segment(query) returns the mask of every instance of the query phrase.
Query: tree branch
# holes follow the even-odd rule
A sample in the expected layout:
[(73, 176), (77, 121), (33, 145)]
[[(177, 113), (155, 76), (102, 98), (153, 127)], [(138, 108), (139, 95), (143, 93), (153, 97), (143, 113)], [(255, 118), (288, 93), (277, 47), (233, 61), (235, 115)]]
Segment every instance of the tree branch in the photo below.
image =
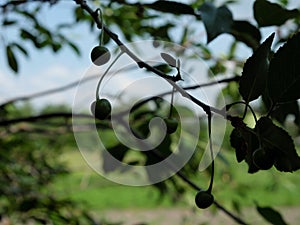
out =
[[(183, 97), (189, 98), (192, 101), (198, 105), (208, 114), (212, 112), (216, 113), (222, 116), (227, 119), (227, 118), (223, 111), (205, 104), (204, 103), (188, 93), (182, 88), (176, 84), (176, 80), (172, 80), (169, 76), (154, 68), (137, 57), (133, 52), (128, 49), (118, 37), (119, 36), (114, 33), (100, 21), (97, 11), (93, 11), (87, 4), (85, 0), (73, 0), (78, 4), (92, 16), (98, 27), (100, 30), (103, 26), (104, 33), (105, 31), (114, 41), (121, 49), (123, 51), (130, 57), (135, 61), (140, 68), (145, 68), (150, 71), (154, 73), (167, 80), (177, 91), (181, 93)], [(239, 218), (235, 216), (223, 207), (218, 203), (215, 203), (216, 206), (237, 222), (241, 224), (247, 224)], [(181, 173), (180, 177), (191, 186), (195, 189), (199, 190), (199, 188), (183, 175)]]
[(63, 118), (68, 119), (73, 117), (84, 118), (90, 118), (94, 119), (95, 118), (91, 115), (85, 114), (77, 114), (71, 113), (60, 112), (56, 113), (50, 113), (38, 115), (36, 116), (22, 117), (14, 119), (4, 120), (0, 121), (0, 126), (5, 126), (17, 123), (24, 122), (34, 122), (40, 120), (55, 118)]
[(112, 32), (108, 27), (101, 23), (103, 22), (99, 20), (98, 10), (94, 11), (90, 8), (85, 0), (74, 0), (76, 3), (80, 5), (82, 9), (86, 10), (92, 17), (97, 25), (97, 26), (100, 30), (103, 26), (103, 31), (107, 33), (110, 37), (121, 49), (123, 51), (131, 58), (135, 61), (140, 68), (145, 68), (150, 71), (156, 74), (165, 79), (169, 82), (169, 84), (173, 86), (182, 96), (189, 99), (199, 106), (207, 113), (213, 112), (218, 114), (226, 118), (225, 114), (224, 116), (224, 111), (208, 105), (193, 96), (187, 92), (175, 83), (179, 78), (169, 76), (160, 71), (143, 61), (137, 56), (129, 49), (127, 47), (118, 37), (118, 35)]
[[(7, 105), (12, 104), (19, 101), (24, 101), (56, 93), (68, 90), (77, 86), (81, 83), (84, 83), (94, 79), (99, 78), (99, 75), (92, 75), (94, 76), (87, 77), (83, 79), (75, 81), (63, 86), (43, 91), (34, 93), (29, 95), (16, 97), (6, 101), (1, 104), (0, 103), (0, 108), (4, 108)], [(210, 82), (191, 86), (183, 87), (184, 90), (191, 90), (204, 87), (212, 86), (221, 83), (238, 82), (240, 78), (240, 76), (234, 76), (234, 77), (222, 79), (217, 81)], [(144, 100), (133, 107), (132, 110), (139, 107), (147, 102), (155, 99), (157, 97), (151, 97), (149, 98)], [(165, 92), (158, 95), (160, 97), (173, 93), (170, 90), (169, 92)]]
[[(236, 216), (215, 200), (214, 199), (214, 204), (218, 209), (222, 211), (238, 223), (243, 225), (247, 225), (247, 223), (240, 218)], [(204, 190), (201, 188), (187, 177), (186, 175), (179, 170), (179, 171), (176, 172), (176, 175), (179, 177), (191, 187), (197, 191), (199, 191)], [(158, 159), (160, 160), (164, 160), (165, 158), (160, 153), (157, 149), (151, 149), (153, 150), (149, 151), (148, 152)], [(166, 166), (170, 169), (174, 171), (176, 167), (170, 162), (166, 161), (164, 161)], [(138, 138), (143, 139), (142, 136), (143, 135), (140, 135), (138, 131), (132, 129), (127, 131), (130, 132), (128, 133), (133, 132)], [(119, 118), (118, 122), (123, 125), (125, 129), (129, 129), (126, 125), (126, 124), (123, 120)]]

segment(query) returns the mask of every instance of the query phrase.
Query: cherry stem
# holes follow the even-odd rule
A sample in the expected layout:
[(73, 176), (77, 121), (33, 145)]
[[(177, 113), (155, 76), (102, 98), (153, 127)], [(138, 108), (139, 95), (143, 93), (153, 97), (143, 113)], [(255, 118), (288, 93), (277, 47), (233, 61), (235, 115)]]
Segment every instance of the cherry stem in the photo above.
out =
[(173, 117), (172, 116), (173, 108), (174, 96), (175, 88), (174, 87), (172, 88), (171, 101), (170, 105), (169, 118)]
[(211, 133), (211, 120), (212, 114), (210, 113), (207, 114), (208, 118), (208, 128), (209, 144), (210, 152), (212, 161), (211, 168), (211, 177), (209, 186), (207, 190), (207, 192), (211, 193), (213, 187), (214, 173), (214, 158), (212, 142)]
[(106, 70), (103, 75), (100, 79), (97, 85), (96, 92), (96, 100), (99, 100), (100, 98), (99, 92), (100, 88), (100, 86), (104, 78), (112, 67), (114, 65), (124, 52), (122, 51), (121, 51), (114, 60), (109, 66)]
[(100, 42), (100, 46), (102, 46), (104, 37), (104, 33), (103, 29), (104, 27), (103, 14), (101, 9), (99, 7), (98, 10), (100, 15), (101, 23), (101, 29)]
[(249, 105), (250, 104), (243, 101), (238, 101), (233, 103), (232, 103), (228, 105), (226, 105), (227, 110), (231, 107), (237, 104), (243, 104), (245, 105), (245, 109), (243, 117), (243, 119), (245, 118), (247, 110), (247, 108), (249, 108), (253, 116), (255, 123), (257, 123), (257, 118), (255, 113), (251, 106)]

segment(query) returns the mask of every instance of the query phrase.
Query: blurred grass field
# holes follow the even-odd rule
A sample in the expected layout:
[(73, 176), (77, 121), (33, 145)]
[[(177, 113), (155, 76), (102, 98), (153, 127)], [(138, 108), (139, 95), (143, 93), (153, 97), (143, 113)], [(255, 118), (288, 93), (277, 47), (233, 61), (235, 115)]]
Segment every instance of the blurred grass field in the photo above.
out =
[[(194, 191), (189, 191), (185, 198), (180, 201), (175, 202), (167, 195), (162, 198), (158, 190), (152, 186), (138, 187), (125, 186), (114, 183), (106, 179), (99, 175), (89, 167), (78, 150), (70, 150), (61, 156), (61, 159), (66, 162), (70, 170), (70, 173), (58, 178), (53, 184), (54, 189), (64, 197), (69, 197), (84, 203), (93, 210), (112, 209), (125, 209), (130, 208), (132, 209), (166, 207), (193, 207), (193, 200), (195, 193)], [(288, 173), (281, 173), (274, 169), (270, 171), (261, 171), (255, 174), (247, 174), (247, 167), (245, 163), (237, 164), (234, 155), (228, 151), (223, 153), (230, 167), (219, 160), (216, 161), (216, 174), (214, 187), (213, 191), (216, 199), (227, 207), (231, 208), (235, 208), (237, 202), (240, 207), (254, 206), (254, 201), (265, 206), (300, 206), (300, 196), (299, 192), (300, 182), (300, 172)], [(205, 184), (196, 181), (200, 186)]]

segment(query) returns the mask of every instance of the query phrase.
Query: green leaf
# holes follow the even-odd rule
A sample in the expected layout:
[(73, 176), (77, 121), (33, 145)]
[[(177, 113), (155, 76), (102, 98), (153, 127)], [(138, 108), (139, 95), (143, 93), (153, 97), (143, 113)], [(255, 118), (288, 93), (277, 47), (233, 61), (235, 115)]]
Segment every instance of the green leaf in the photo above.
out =
[(166, 63), (172, 67), (176, 67), (176, 59), (174, 57), (167, 53), (161, 53), (161, 57), (163, 58)]
[(52, 42), (51, 45), (53, 52), (58, 52), (62, 47), (62, 45), (60, 43), (56, 42)]
[(30, 12), (29, 12), (26, 10), (23, 11), (23, 10), (16, 9), (15, 11), (25, 17), (31, 20), (36, 24), (38, 24), (37, 18), (36, 17), (36, 13), (32, 12), (34, 11)]
[(248, 46), (254, 50), (257, 49), (260, 44), (261, 36), (259, 29), (247, 21), (234, 21), (233, 25), (232, 25), (230, 33), (236, 38), (236, 40), (240, 41), (244, 43)]
[(159, 11), (168, 13), (177, 14), (184, 14), (195, 15), (194, 10), (192, 7), (186, 4), (177, 2), (175, 1), (163, 1), (159, 0), (155, 2), (150, 4), (144, 4), (143, 6)]
[(244, 100), (248, 103), (253, 100), (257, 99), (261, 95), (265, 89), (269, 65), (269, 59), (268, 61), (271, 46), (275, 34), (274, 33), (268, 37), (246, 62), (243, 69), (242, 75), (240, 79), (239, 86), (239, 91)]
[(34, 44), (36, 46), (38, 46), (39, 42), (38, 44), (37, 38), (38, 37), (36, 37), (26, 30), (22, 29), (20, 29), (21, 32), (20, 37), (23, 39), (27, 39), (31, 40)]
[(231, 32), (231, 28), (233, 24), (233, 17), (231, 12), (226, 6), (222, 6), (218, 8), (217, 8), (211, 3), (205, 2), (207, 3), (202, 4), (199, 10), (201, 13), (201, 17), (205, 26), (205, 27), (207, 34), (207, 43), (211, 42), (211, 41), (219, 35), (223, 33), (229, 33)]
[(164, 73), (168, 73), (172, 71), (172, 70), (168, 64), (162, 63), (163, 64), (159, 64), (152, 67), (157, 68), (155, 69), (159, 70)]
[(277, 170), (284, 172), (292, 172), (298, 170), (300, 167), (300, 158), (297, 153), (294, 145), (293, 140), (289, 134), (283, 129), (275, 125), (270, 118), (266, 117), (261, 117), (256, 124), (255, 128), (260, 138), (262, 145), (276, 152), (275, 166)]
[(87, 14), (81, 7), (77, 7), (76, 9), (75, 7), (74, 14), (76, 15), (74, 15), (76, 22), (85, 21), (85, 20), (90, 21), (90, 17)]
[(277, 26), (279, 26), (283, 24), (288, 20), (299, 16), (300, 14), (299, 10), (295, 9), (292, 10), (288, 10), (282, 7), (278, 4), (269, 2), (270, 1), (262, 0), (256, 0), (253, 6), (254, 12), (254, 17), (260, 27), (276, 25)]
[(256, 209), (261, 216), (267, 221), (274, 225), (287, 225), (287, 224), (284, 220), (280, 213), (270, 207), (264, 207), (256, 206)]
[(299, 62), (300, 58), (300, 32), (299, 32), (289, 39), (286, 44), (279, 49), (274, 55), (270, 63), (268, 76), (267, 81), (267, 93), (269, 97), (273, 104), (278, 103), (288, 102), (296, 100), (300, 98), (300, 66)]
[(7, 61), (10, 67), (14, 72), (18, 72), (18, 63), (14, 53), (10, 45), (7, 45), (6, 47), (6, 51)]

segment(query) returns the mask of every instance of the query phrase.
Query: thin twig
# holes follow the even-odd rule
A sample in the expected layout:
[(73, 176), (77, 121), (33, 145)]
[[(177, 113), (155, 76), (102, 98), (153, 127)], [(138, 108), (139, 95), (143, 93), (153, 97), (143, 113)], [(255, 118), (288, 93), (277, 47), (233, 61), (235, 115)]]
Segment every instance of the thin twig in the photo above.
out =
[[(89, 81), (94, 79), (98, 79), (100, 75), (93, 75), (70, 83), (66, 85), (59, 87), (31, 94), (23, 96), (16, 97), (8, 100), (7, 101), (0, 104), (0, 108), (4, 108), (7, 105), (12, 104), (19, 101), (24, 101), (53, 94), (60, 92), (65, 91), (69, 89), (77, 87), (78, 85)], [(206, 87), (214, 85), (221, 83), (236, 82), (239, 80), (239, 76), (235, 76), (233, 77), (219, 80), (202, 84), (184, 87), (182, 88), (185, 90), (192, 90), (194, 89)], [(144, 104), (149, 101), (153, 100), (153, 97), (150, 98), (145, 100), (139, 103), (137, 105)], [(157, 95), (161, 97), (166, 95), (171, 94), (171, 91), (167, 92), (165, 92)], [(135, 107), (137, 106), (136, 104)]]

